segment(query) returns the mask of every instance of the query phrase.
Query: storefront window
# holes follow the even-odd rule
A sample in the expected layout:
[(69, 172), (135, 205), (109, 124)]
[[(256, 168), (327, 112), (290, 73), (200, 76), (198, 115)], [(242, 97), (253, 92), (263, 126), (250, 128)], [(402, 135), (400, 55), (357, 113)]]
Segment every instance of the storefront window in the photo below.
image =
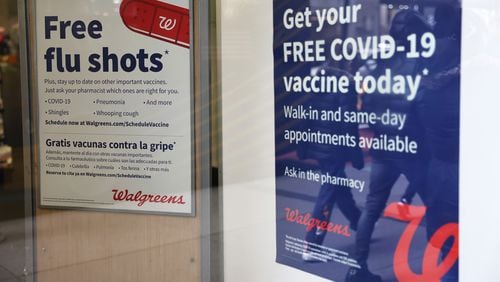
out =
[(497, 79), (500, 65), (500, 5), (497, 0), (213, 0), (6, 0), (0, 2), (0, 282), (89, 282), (167, 282), (342, 281), (351, 282), (412, 281), (439, 282), (498, 281), (496, 270), (500, 213), (495, 211), (500, 194), (496, 184), (499, 156)]
[(20, 36), (17, 1), (2, 1), (0, 9), (0, 280), (11, 281), (17, 281), (24, 279), (29, 262), (32, 258), (29, 254), (29, 246), (28, 241), (31, 236), (27, 230), (26, 221), (30, 206), (26, 201), (26, 196), (30, 194), (30, 190), (25, 188), (24, 171), (26, 163), (24, 162), (22, 102), (21, 79), (21, 69), (19, 57), (19, 40)]

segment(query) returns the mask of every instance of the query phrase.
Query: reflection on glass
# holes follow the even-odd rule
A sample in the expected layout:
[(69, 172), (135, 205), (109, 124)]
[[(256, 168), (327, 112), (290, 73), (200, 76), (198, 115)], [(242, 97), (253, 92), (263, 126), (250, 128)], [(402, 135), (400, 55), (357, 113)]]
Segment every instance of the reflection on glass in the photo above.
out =
[(17, 1), (2, 1), (0, 5), (0, 281), (18, 281), (24, 277), (26, 264), (25, 233), (24, 173), (21, 104), (20, 68), (18, 59), (19, 39), (19, 30), (17, 14)]

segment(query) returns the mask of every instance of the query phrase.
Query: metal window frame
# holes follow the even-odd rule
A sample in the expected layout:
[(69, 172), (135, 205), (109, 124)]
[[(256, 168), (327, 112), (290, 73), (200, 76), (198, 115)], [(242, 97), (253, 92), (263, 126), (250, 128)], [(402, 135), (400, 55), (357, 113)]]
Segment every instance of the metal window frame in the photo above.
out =
[(28, 22), (29, 17), (26, 0), (17, 0), (18, 12), (19, 34), (19, 54), (20, 62), (21, 84), (22, 106), (21, 104), (22, 119), (24, 171), (25, 209), (25, 260), (24, 275), (27, 282), (35, 281), (35, 277), (36, 241), (34, 213), (35, 206), (32, 187), (32, 151), (31, 104), (30, 100), (31, 84), (31, 66), (29, 58), (29, 51), (30, 43), (28, 31)]

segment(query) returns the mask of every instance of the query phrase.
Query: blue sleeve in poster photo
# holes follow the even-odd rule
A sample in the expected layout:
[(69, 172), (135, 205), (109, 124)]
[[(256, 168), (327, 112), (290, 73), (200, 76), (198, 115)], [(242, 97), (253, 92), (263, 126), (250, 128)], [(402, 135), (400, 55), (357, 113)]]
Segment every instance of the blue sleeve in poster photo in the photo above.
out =
[(460, 89), (461, 2), (457, 0), (434, 1), (300, 0), (274, 0), (274, 62), (275, 102), (277, 262), (335, 281), (359, 282), (392, 281), (458, 281), (458, 201)]

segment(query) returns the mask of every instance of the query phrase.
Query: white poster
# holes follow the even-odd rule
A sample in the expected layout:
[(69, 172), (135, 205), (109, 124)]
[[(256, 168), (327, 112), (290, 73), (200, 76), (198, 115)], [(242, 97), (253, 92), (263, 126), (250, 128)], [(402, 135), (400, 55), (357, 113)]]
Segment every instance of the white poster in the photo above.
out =
[(36, 5), (36, 54), (40, 168), (40, 199), (42, 207), (56, 207), (192, 215), (194, 211), (193, 180), (192, 105), (189, 0), (154, 1), (150, 0), (97, 1), (93, 0), (37, 0)]

